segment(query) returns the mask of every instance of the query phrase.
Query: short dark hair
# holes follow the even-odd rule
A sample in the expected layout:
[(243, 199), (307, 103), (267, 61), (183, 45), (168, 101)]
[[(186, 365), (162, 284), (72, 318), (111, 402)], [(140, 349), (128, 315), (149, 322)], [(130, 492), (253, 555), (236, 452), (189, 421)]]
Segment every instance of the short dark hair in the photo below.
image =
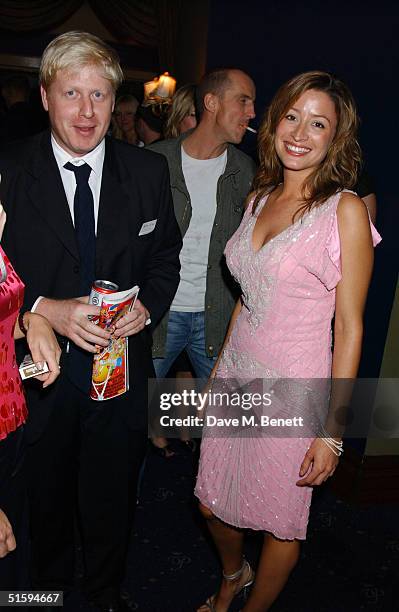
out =
[(150, 129), (162, 135), (163, 130), (164, 118), (162, 115), (158, 115), (151, 106), (144, 106), (140, 105), (136, 112), (136, 119), (142, 119), (147, 125)]
[(196, 94), (196, 104), (197, 112), (202, 115), (204, 108), (204, 98), (206, 94), (211, 93), (215, 95), (221, 96), (231, 83), (230, 76), (231, 68), (222, 68), (220, 69), (212, 70), (204, 75), (197, 87)]

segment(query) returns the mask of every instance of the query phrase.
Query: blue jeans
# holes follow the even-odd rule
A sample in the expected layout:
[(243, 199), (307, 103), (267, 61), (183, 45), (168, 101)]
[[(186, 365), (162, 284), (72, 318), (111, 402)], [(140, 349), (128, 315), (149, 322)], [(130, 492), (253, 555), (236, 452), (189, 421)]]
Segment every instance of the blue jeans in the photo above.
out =
[(205, 319), (204, 312), (182, 312), (170, 311), (169, 315), (165, 353), (165, 358), (155, 358), (153, 361), (157, 378), (165, 378), (167, 374), (177, 357), (185, 350), (187, 353), (197, 378), (207, 379), (216, 361), (216, 357), (208, 357), (205, 348)]

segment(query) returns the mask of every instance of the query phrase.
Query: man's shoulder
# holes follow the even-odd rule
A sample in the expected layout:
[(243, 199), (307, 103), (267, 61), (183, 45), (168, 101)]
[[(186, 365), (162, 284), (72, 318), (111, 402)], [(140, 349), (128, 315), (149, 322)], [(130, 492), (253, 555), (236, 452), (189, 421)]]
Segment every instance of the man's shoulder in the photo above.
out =
[(254, 161), (250, 156), (239, 149), (233, 144), (228, 144), (228, 155), (235, 164), (240, 167), (240, 169), (247, 171), (254, 174), (256, 170), (256, 165)]
[(179, 138), (171, 138), (169, 139), (161, 140), (147, 146), (145, 149), (151, 151), (161, 154), (167, 157), (174, 154), (177, 150), (179, 145)]
[(162, 158), (168, 165), (171, 181), (174, 182), (177, 176), (181, 176), (182, 171), (180, 150), (182, 138), (181, 136), (177, 138), (162, 140), (147, 146), (146, 150), (153, 153)]
[(127, 163), (131, 163), (135, 165), (135, 167), (157, 167), (161, 168), (165, 167), (165, 161), (163, 156), (153, 150), (150, 150), (144, 147), (138, 147), (127, 143), (123, 141), (112, 138), (110, 138), (110, 141), (117, 157), (119, 157)]

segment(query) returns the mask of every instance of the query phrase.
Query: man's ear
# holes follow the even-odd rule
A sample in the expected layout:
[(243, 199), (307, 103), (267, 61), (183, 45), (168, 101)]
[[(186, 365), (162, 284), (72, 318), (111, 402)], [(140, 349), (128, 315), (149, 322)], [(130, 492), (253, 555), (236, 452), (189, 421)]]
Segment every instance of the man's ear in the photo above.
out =
[(43, 106), (46, 111), (48, 111), (48, 101), (47, 92), (43, 86), (41, 84), (40, 89), (41, 97)]
[(215, 113), (218, 107), (219, 103), (219, 101), (218, 96), (212, 93), (207, 93), (204, 97), (204, 109), (208, 111), (208, 112)]

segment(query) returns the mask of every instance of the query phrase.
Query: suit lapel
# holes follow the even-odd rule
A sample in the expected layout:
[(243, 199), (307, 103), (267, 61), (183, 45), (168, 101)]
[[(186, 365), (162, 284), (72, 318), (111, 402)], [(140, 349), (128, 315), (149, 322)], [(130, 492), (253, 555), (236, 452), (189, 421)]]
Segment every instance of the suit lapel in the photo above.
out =
[(28, 185), (28, 195), (31, 201), (65, 247), (77, 261), (79, 260), (78, 249), (74, 229), (68, 204), (59, 170), (51, 146), (50, 133), (44, 133), (40, 140), (37, 153), (28, 165), (27, 170), (31, 176)]
[(96, 247), (96, 264), (97, 270), (103, 270), (109, 268), (106, 264), (111, 255), (118, 257), (118, 254), (126, 253), (126, 249), (130, 243), (129, 229), (133, 207), (129, 206), (132, 196), (131, 175), (116, 156), (113, 143), (110, 139), (106, 137), (106, 146), (101, 185)]
[[(117, 258), (126, 251), (131, 242), (131, 231), (137, 227), (139, 211), (138, 206), (130, 206), (132, 200), (138, 202), (140, 198), (135, 187), (135, 183), (132, 177), (135, 171), (129, 172), (115, 153), (113, 142), (107, 137), (101, 187), (96, 245), (96, 268), (100, 271), (109, 267), (105, 265), (111, 255)], [(28, 194), (31, 201), (65, 247), (78, 262), (79, 260), (78, 248), (73, 224), (62, 181), (51, 145), (50, 132), (43, 134), (39, 141), (36, 153), (27, 165), (29, 177), (28, 186)]]

